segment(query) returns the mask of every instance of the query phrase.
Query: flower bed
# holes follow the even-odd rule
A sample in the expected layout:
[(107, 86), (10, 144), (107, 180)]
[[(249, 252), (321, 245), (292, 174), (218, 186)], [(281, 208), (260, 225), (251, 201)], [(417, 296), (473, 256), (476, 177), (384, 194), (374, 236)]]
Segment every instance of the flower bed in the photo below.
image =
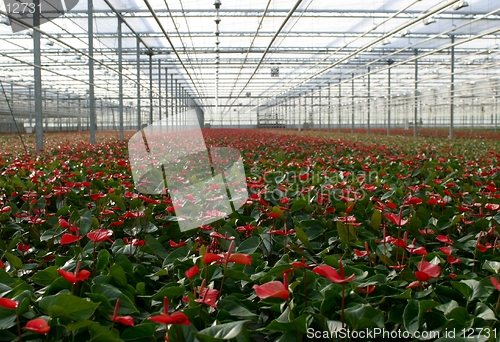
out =
[[(335, 341), (334, 331), (369, 332), (398, 333), (409, 340), (422, 336), (447, 338), (476, 336), (481, 341), (499, 337), (498, 309), (500, 298), (498, 242), (500, 218), (500, 143), (491, 141), (420, 139), (355, 136), (357, 140), (348, 140), (349, 136), (312, 133), (271, 134), (267, 131), (204, 130), (208, 145), (238, 147), (244, 158), (249, 194), (247, 204), (229, 217), (181, 234), (174, 215), (174, 205), (168, 196), (150, 196), (135, 192), (125, 144), (117, 142), (113, 136), (105, 136), (94, 146), (67, 135), (49, 135), (45, 152), (41, 156), (4, 153), (0, 156), (0, 276), (0, 341), (25, 340), (72, 341), (161, 341), (166, 337), (171, 341), (299, 341), (323, 338)], [(4, 151), (20, 150), (17, 138), (2, 136)]]

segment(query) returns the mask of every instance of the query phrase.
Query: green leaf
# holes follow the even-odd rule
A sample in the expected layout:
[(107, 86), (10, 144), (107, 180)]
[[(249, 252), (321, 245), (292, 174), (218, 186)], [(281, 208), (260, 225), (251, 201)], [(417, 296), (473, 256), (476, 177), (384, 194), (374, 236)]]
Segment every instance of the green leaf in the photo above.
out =
[(133, 327), (126, 328), (120, 336), (122, 340), (128, 341), (137, 340), (139, 339), (150, 340), (154, 334), (157, 328), (157, 324), (153, 323), (149, 323), (145, 322), (145, 323), (140, 324)]
[(89, 210), (85, 210), (82, 216), (80, 217), (78, 225), (80, 234), (84, 236), (92, 229), (92, 221), (93, 223), (92, 212)]
[(97, 264), (96, 269), (98, 272), (104, 269), (109, 262), (110, 258), (110, 253), (105, 249), (101, 249), (98, 254), (97, 257)]
[(218, 308), (221, 309), (228, 311), (232, 316), (239, 317), (248, 318), (254, 317), (258, 316), (247, 309), (247, 308), (236, 302), (228, 299), (218, 300)]
[(109, 284), (94, 284), (91, 289), (93, 293), (104, 295), (111, 302), (113, 302), (120, 298), (120, 314), (124, 315), (133, 313), (137, 313), (139, 312), (130, 298), (117, 288)]
[(357, 239), (356, 236), (356, 231), (354, 226), (341, 222), (337, 222), (337, 228), (338, 232), (341, 242), (347, 245), (348, 245), (350, 241), (354, 241)]
[(344, 310), (346, 319), (352, 327), (356, 330), (360, 330), (370, 328), (376, 328), (374, 327), (383, 328), (384, 326), (384, 313), (368, 304), (359, 304), (348, 308)]
[(90, 320), (86, 320), (77, 322), (73, 323), (70, 323), (66, 325), (66, 329), (69, 333), (70, 332), (84, 328), (85, 328), (93, 324), (95, 324), (95, 322)]
[(65, 293), (60, 293), (56, 295), (44, 297), (40, 302), (40, 308), (46, 312), (51, 318), (65, 318), (77, 321), (81, 321), (89, 319), (93, 314), (95, 310), (99, 305), (98, 303), (93, 303), (78, 297)]
[(492, 261), (486, 260), (488, 261), (485, 261), (482, 267), (485, 270), (491, 271), (493, 273), (499, 273), (500, 269), (500, 262), (496, 261)]
[(403, 313), (403, 320), (404, 326), (406, 330), (413, 334), (414, 333), (419, 330), (419, 310), (418, 301), (416, 300), (409, 300), (407, 305)]
[(313, 251), (313, 248), (306, 234), (300, 227), (297, 226), (293, 229), (295, 229), (295, 232), (296, 236), (308, 250)]
[(245, 239), (242, 243), (238, 245), (237, 249), (236, 249), (238, 253), (247, 254), (253, 254), (259, 247), (260, 240), (259, 238), (254, 236), (248, 239)]
[(155, 238), (151, 235), (149, 234), (145, 236), (145, 241), (148, 247), (150, 247), (156, 255), (163, 259), (167, 258), (169, 254), (165, 249), (161, 243)]
[(52, 284), (58, 277), (57, 267), (55, 266), (51, 266), (47, 268), (39, 271), (32, 276), (31, 279), (35, 284), (43, 286), (47, 286)]
[(370, 221), (370, 225), (373, 229), (378, 230), (381, 224), (382, 220), (382, 215), (381, 211), (377, 210), (374, 210)]
[(184, 295), (185, 289), (183, 286), (179, 286), (175, 284), (169, 284), (164, 287), (155, 294), (151, 299), (154, 300), (163, 300), (164, 297), (173, 298), (177, 297), (182, 296)]
[(481, 318), (485, 320), (497, 320), (495, 316), (495, 314), (486, 304), (482, 303), (478, 303), (476, 306), (476, 310), (475, 310), (474, 314), (476, 318)]
[(91, 340), (90, 338), (89, 342), (122, 342), (122, 339), (121, 339), (117, 336), (107, 327), (105, 327), (99, 324), (95, 323), (95, 324), (90, 325), (89, 329), (91, 336)]
[(303, 209), (308, 203), (306, 199), (298, 197), (294, 200), (290, 209), (291, 212), (294, 212)]
[(113, 264), (110, 268), (110, 272), (109, 273), (113, 278), (116, 283), (119, 287), (126, 287), (127, 283), (127, 278), (126, 274), (124, 270), (121, 266), (117, 264)]
[(17, 269), (22, 269), (23, 267), (23, 263), (20, 258), (15, 255), (8, 252), (5, 252), (4, 254), (6, 258), (13, 267)]
[(202, 342), (209, 342), (229, 340), (236, 337), (242, 333), (244, 329), (244, 325), (245, 321), (239, 321), (217, 325), (214, 325), (208, 328), (202, 330), (196, 334), (197, 338)]

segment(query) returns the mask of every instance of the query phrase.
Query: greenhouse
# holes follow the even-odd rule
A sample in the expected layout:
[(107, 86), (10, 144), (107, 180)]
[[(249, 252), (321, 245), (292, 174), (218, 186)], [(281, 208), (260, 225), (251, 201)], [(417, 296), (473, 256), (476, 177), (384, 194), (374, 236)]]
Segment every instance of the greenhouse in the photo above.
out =
[(470, 341), (487, 342), (500, 341), (500, 96), (500, 0), (141, 0), (3, 0), (0, 13), (0, 341), (73, 342), (168, 341), (172, 342), (431, 341)]

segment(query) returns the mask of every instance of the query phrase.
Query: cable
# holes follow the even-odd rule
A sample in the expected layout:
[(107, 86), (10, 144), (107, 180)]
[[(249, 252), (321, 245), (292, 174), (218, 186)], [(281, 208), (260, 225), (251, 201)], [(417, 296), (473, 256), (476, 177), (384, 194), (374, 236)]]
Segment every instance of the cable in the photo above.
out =
[(16, 120), (9, 100), (4, 87), (3, 84), (3, 83), (0, 79), (0, 84), (7, 104), (11, 115), (14, 122), (19, 136), (24, 149), (26, 154), (28, 155), (28, 152), (18, 125)]

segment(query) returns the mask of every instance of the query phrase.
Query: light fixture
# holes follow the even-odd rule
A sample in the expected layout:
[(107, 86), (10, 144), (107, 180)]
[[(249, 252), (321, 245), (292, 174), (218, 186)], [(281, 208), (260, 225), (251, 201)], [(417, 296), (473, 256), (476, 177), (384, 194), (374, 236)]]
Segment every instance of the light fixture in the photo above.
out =
[(407, 29), (401, 33), (401, 37), (405, 37), (409, 35), (411, 32), (409, 29)]
[(214, 20), (216, 24), (219, 24), (221, 21), (221, 19), (218, 15)]
[(454, 10), (459, 10), (463, 8), (467, 7), (470, 5), (467, 2), (462, 0), (462, 1), (457, 2), (453, 7)]
[(387, 38), (383, 40), (382, 43), (383, 45), (387, 45), (391, 43), (389, 39), (388, 40)]
[(436, 22), (436, 21), (435, 17), (428, 17), (423, 20), (424, 25), (429, 25)]
[(220, 9), (221, 3), (221, 1), (219, 0), (215, 0), (214, 5), (217, 10)]

